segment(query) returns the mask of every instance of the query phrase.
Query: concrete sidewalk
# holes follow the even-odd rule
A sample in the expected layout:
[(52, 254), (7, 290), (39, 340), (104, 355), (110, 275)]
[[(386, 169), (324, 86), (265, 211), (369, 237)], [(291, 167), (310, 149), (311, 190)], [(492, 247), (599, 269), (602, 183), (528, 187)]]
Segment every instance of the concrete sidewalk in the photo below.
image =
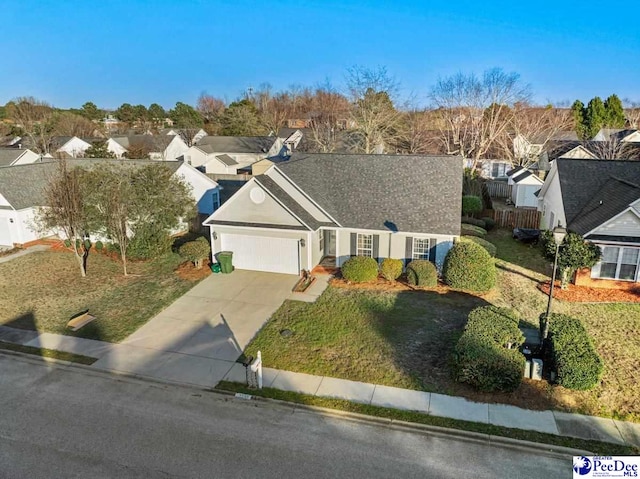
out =
[(20, 257), (29, 254), (37, 252), (49, 250), (51, 246), (47, 245), (38, 244), (38, 245), (31, 246), (25, 249), (0, 257), (0, 263), (4, 263)]
[[(508, 405), (471, 402), (464, 398), (353, 381), (264, 368), (263, 373), (263, 386), (321, 397), (341, 399), (388, 408), (420, 412), (436, 416), (552, 434), (640, 447), (640, 424), (604, 418), (565, 413), (556, 411), (534, 411)], [(245, 367), (236, 363), (224, 379), (233, 382), (245, 383)]]

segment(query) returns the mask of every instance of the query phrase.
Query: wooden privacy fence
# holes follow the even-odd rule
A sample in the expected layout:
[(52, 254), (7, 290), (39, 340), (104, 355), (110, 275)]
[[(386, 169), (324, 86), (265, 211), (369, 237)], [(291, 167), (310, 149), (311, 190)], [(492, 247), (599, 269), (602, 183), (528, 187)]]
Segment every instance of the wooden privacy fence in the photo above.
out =
[(531, 228), (538, 229), (540, 226), (541, 213), (534, 209), (517, 209), (513, 210), (493, 210), (493, 218), (498, 226), (505, 228)]
[(487, 181), (486, 186), (490, 197), (495, 198), (510, 198), (512, 191), (512, 185), (508, 185), (506, 182), (500, 181)]

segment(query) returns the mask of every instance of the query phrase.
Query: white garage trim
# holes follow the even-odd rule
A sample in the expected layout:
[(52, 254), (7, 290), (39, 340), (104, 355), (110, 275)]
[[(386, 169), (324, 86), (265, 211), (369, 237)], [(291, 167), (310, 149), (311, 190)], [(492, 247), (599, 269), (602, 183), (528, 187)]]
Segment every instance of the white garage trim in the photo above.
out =
[(233, 263), (236, 268), (242, 269), (300, 275), (300, 245), (298, 239), (221, 233), (221, 251), (233, 251)]

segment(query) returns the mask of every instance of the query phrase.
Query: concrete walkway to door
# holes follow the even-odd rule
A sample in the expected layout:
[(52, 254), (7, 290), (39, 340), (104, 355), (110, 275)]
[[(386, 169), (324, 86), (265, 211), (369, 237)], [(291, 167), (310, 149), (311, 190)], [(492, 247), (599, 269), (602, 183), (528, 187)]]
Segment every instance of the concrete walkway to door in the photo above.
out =
[(279, 307), (285, 299), (290, 298), (292, 289), (298, 278), (292, 275), (237, 270), (228, 275), (216, 274), (209, 276), (119, 344), (113, 345), (92, 367), (135, 374), (203, 386), (214, 386), (227, 374), (248, 343), (262, 326)]

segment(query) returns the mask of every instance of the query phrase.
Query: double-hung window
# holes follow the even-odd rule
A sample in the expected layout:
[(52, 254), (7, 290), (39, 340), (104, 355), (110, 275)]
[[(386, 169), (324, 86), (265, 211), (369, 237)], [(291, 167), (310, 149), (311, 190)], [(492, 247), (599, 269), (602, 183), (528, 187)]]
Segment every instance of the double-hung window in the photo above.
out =
[(363, 234), (357, 233), (357, 247), (356, 252), (357, 256), (362, 256), (373, 257), (373, 234)]
[(412, 259), (429, 260), (430, 244), (430, 239), (426, 238), (414, 238), (413, 241), (412, 255)]
[(640, 258), (640, 248), (609, 246), (601, 246), (602, 252), (601, 260), (599, 264), (599, 268), (594, 268), (595, 272), (594, 277), (605, 279), (611, 279), (632, 281), (636, 281), (638, 270), (638, 265)]

